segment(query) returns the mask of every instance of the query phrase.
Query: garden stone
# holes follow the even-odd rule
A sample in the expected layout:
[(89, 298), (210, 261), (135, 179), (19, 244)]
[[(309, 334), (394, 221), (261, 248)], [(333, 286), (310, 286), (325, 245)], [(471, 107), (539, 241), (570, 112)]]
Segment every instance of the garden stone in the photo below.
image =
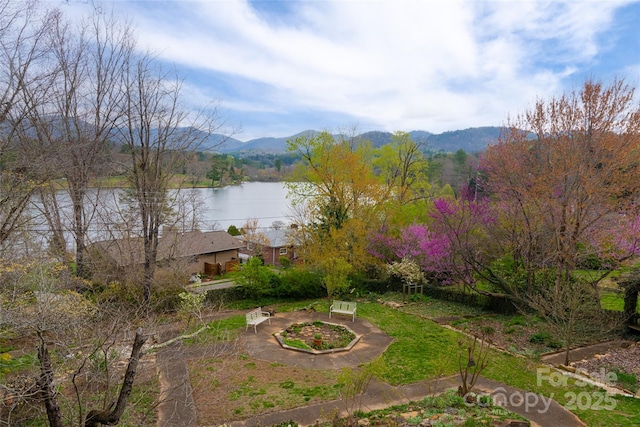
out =
[(421, 414), (417, 411), (411, 411), (413, 412), (403, 413), (402, 412), (401, 417), (405, 419), (408, 419), (415, 418)]

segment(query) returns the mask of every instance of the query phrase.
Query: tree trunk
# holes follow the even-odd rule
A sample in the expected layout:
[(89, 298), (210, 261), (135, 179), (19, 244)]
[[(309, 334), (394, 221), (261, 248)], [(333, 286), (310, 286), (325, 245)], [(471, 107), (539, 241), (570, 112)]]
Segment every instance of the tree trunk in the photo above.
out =
[(132, 390), (139, 360), (142, 354), (141, 350), (146, 340), (142, 333), (142, 328), (139, 328), (136, 332), (131, 354), (117, 402), (113, 408), (113, 404), (106, 410), (92, 410), (88, 412), (85, 421), (85, 427), (97, 427), (101, 424), (106, 425), (116, 425), (124, 412), (127, 402)]
[(38, 189), (41, 200), (41, 211), (51, 231), (51, 234), (49, 246), (50, 251), (59, 259), (63, 261), (67, 261), (65, 256), (67, 251), (66, 242), (64, 236), (64, 231), (60, 214), (61, 211), (58, 205), (52, 183), (48, 183), (47, 185), (43, 185)]
[(55, 389), (53, 382), (54, 376), (50, 356), (42, 335), (40, 338), (41, 342), (38, 351), (38, 356), (40, 363), (40, 368), (41, 372), (38, 382), (39, 389), (45, 404), (46, 412), (50, 427), (64, 427), (62, 420), (62, 416), (59, 404), (58, 405)]
[(570, 339), (567, 339), (566, 345), (565, 358), (565, 366), (569, 366), (570, 362), (570, 353), (571, 345), (572, 343)]
[(76, 276), (86, 278), (84, 263), (85, 242), (84, 223), (84, 208), (82, 204), (84, 200), (82, 192), (70, 192), (72, 196), (74, 216), (74, 235), (76, 246)]
[(147, 304), (151, 298), (151, 290), (153, 283), (157, 258), (157, 246), (158, 236), (156, 230), (154, 238), (154, 232), (153, 229), (149, 236), (144, 236), (144, 267), (143, 290), (143, 301)]
[(630, 322), (634, 320), (633, 318), (637, 312), (637, 306), (638, 294), (640, 290), (640, 283), (637, 283), (630, 285), (625, 288), (624, 303), (624, 316), (626, 321)]

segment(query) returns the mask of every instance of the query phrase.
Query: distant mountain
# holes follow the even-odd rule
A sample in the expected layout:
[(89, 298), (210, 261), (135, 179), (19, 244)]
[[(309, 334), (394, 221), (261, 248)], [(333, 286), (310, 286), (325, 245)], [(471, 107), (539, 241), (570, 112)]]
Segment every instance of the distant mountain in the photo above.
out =
[(378, 148), (384, 145), (391, 143), (392, 139), (392, 134), (388, 132), (376, 131), (370, 131), (357, 136), (363, 139), (368, 140), (372, 143), (373, 147)]
[[(453, 152), (462, 149), (469, 153), (484, 151), (489, 143), (496, 140), (499, 136), (502, 128), (498, 127), (476, 127), (462, 130), (452, 131), (436, 134), (420, 130), (414, 130), (409, 133), (414, 141), (422, 144), (424, 150), (433, 151)], [(312, 130), (307, 130), (290, 136), (277, 138), (273, 137), (259, 138), (244, 142), (237, 139), (216, 133), (208, 135), (196, 129), (186, 127), (178, 129), (176, 135), (181, 132), (188, 133), (196, 140), (201, 142), (197, 149), (203, 151), (207, 150), (224, 153), (246, 153), (253, 152), (277, 154), (286, 152), (287, 141), (303, 135), (313, 135), (319, 132)], [(356, 136), (368, 140), (377, 148), (392, 142), (392, 133), (381, 131), (369, 131)], [(121, 135), (117, 130), (113, 130), (111, 138), (114, 143), (118, 144)], [(0, 135), (6, 134), (8, 130), (0, 126)], [(151, 129), (151, 138), (156, 136), (158, 129)], [(92, 126), (86, 123), (86, 127)]]
[[(416, 130), (409, 132), (414, 141), (422, 144), (424, 149), (431, 151), (455, 152), (462, 148), (468, 153), (484, 151), (489, 143), (496, 140), (500, 134), (501, 127), (478, 127), (446, 132), (439, 134), (433, 134), (426, 131)], [(244, 143), (231, 138), (221, 146), (214, 149), (225, 153), (244, 152), (285, 153), (287, 140), (293, 139), (301, 135), (318, 133), (312, 130), (307, 130), (291, 136), (278, 138), (269, 137), (254, 139)], [(389, 132), (377, 131), (371, 131), (358, 135), (358, 137), (369, 140), (375, 148), (391, 143), (393, 134)]]
[(291, 136), (278, 138), (272, 137), (268, 137), (253, 139), (238, 146), (231, 146), (225, 143), (220, 149), (219, 151), (226, 153), (239, 152), (253, 152), (274, 153), (274, 154), (286, 152), (288, 140), (305, 135), (318, 133), (315, 131), (311, 130), (307, 130)]
[(231, 137), (216, 133), (207, 134), (199, 130), (191, 128), (181, 128), (185, 132), (190, 132), (190, 137), (199, 142), (197, 149), (199, 151), (212, 151), (219, 152), (224, 150), (237, 151), (246, 143)]
[(451, 131), (429, 136), (427, 141), (430, 148), (434, 148), (448, 152), (454, 152), (462, 149), (469, 153), (484, 151), (489, 143), (495, 141), (499, 136), (502, 128), (498, 127), (479, 127), (475, 128), (470, 128), (462, 130)]
[(417, 130), (416, 130), (409, 132), (410, 136), (411, 136), (413, 141), (417, 143), (424, 144), (424, 145), (428, 144), (428, 140), (433, 134), (429, 132), (425, 131)]

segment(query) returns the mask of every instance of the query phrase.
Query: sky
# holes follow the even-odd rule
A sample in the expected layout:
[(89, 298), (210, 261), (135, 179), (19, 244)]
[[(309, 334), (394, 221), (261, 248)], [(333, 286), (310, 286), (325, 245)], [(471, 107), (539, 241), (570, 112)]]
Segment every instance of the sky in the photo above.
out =
[(92, 4), (128, 19), (136, 29), (139, 50), (152, 50), (165, 65), (174, 67), (184, 79), (185, 106), (193, 109), (215, 104), (228, 127), (236, 129), (233, 137), (242, 141), (263, 137), (286, 137), (305, 130), (409, 131), (422, 130), (437, 133), (480, 126), (500, 126), (508, 119), (530, 108), (538, 97), (544, 99), (580, 88), (587, 78), (608, 82), (621, 77), (640, 90), (640, 1), (589, 0), (559, 1), (351, 0), (295, 0), (279, 1), (211, 0), (207, 1), (157, 1), (65, 2), (74, 15), (86, 13)]

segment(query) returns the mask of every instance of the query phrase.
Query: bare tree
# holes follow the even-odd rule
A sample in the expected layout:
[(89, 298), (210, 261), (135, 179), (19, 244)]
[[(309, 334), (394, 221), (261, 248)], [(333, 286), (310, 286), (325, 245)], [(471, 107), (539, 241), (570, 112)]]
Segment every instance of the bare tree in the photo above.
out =
[[(160, 336), (159, 328), (153, 317), (139, 317), (137, 309), (109, 303), (95, 304), (76, 292), (70, 291), (80, 280), (67, 269), (56, 264), (50, 265), (40, 261), (33, 264), (13, 264), (8, 268), (0, 268), (0, 329), (21, 342), (31, 342), (38, 349), (32, 369), (22, 368), (21, 375), (9, 374), (0, 386), (0, 426), (24, 425), (46, 416), (49, 426), (81, 426), (114, 425), (118, 423), (126, 407), (132, 408), (129, 400), (139, 377), (156, 377), (155, 365), (150, 364), (138, 365), (144, 356), (151, 351), (162, 350), (162, 362), (158, 362), (162, 369), (169, 369), (179, 362), (184, 363), (184, 354), (177, 347), (182, 339), (193, 338), (210, 327), (204, 324), (195, 332), (178, 336), (165, 330), (159, 343), (144, 344), (150, 335)], [(235, 342), (231, 340), (216, 346), (215, 350), (202, 353), (206, 357), (236, 352)], [(151, 396), (156, 405), (169, 398), (168, 389), (159, 389)]]
[(525, 296), (528, 306), (534, 309), (538, 315), (544, 319), (551, 330), (564, 343), (565, 357), (565, 365), (570, 364), (570, 349), (576, 345), (586, 342), (590, 342), (612, 336), (612, 332), (621, 327), (624, 320), (623, 316), (617, 316), (613, 313), (601, 309), (598, 305), (598, 299), (592, 286), (588, 283), (576, 279), (561, 287), (541, 286), (537, 292), (532, 292)]
[(187, 150), (196, 149), (219, 125), (216, 110), (194, 115), (181, 107), (182, 89), (182, 82), (163, 71), (150, 54), (132, 60), (127, 70), (124, 89), (126, 96), (123, 103), (123, 119), (118, 128), (120, 142), (125, 145), (130, 153), (129, 175), (133, 188), (132, 197), (138, 212), (144, 250), (144, 270), (143, 293), (144, 301), (149, 301), (155, 273), (159, 232), (163, 223), (168, 219), (169, 190), (170, 181)]
[(42, 12), (35, 2), (17, 2), (10, 0), (0, 0), (0, 251), (4, 248), (14, 232), (22, 228), (25, 224), (24, 212), (38, 184), (37, 177), (32, 176), (29, 164), (35, 159), (25, 159), (16, 155), (20, 142), (16, 135), (17, 130), (30, 114), (30, 105), (23, 103), (25, 90), (30, 87), (38, 88), (47, 82), (48, 76), (44, 62), (48, 51), (47, 37), (51, 28), (51, 23), (58, 15), (58, 11)]
[[(84, 23), (75, 29), (59, 15), (53, 22), (53, 30), (49, 38), (53, 76), (45, 98), (41, 99), (37, 87), (29, 87), (27, 102), (31, 104), (31, 119), (25, 130), (26, 136), (34, 134), (32, 151), (47, 156), (50, 179), (62, 178), (67, 188), (71, 206), (69, 218), (70, 228), (75, 244), (76, 274), (85, 276), (84, 256), (88, 229), (95, 211), (99, 195), (98, 191), (89, 193), (89, 186), (97, 187), (97, 179), (90, 183), (91, 179), (108, 172), (105, 166), (110, 150), (109, 139), (121, 113), (120, 107), (125, 95), (121, 84), (126, 64), (133, 48), (132, 30), (128, 25), (117, 22), (112, 16), (96, 13), (91, 23)], [(65, 241), (62, 228), (65, 223), (54, 186), (40, 187), (41, 196), (40, 206), (50, 229), (55, 231), (51, 240), (55, 252), (61, 254), (66, 252)]]

